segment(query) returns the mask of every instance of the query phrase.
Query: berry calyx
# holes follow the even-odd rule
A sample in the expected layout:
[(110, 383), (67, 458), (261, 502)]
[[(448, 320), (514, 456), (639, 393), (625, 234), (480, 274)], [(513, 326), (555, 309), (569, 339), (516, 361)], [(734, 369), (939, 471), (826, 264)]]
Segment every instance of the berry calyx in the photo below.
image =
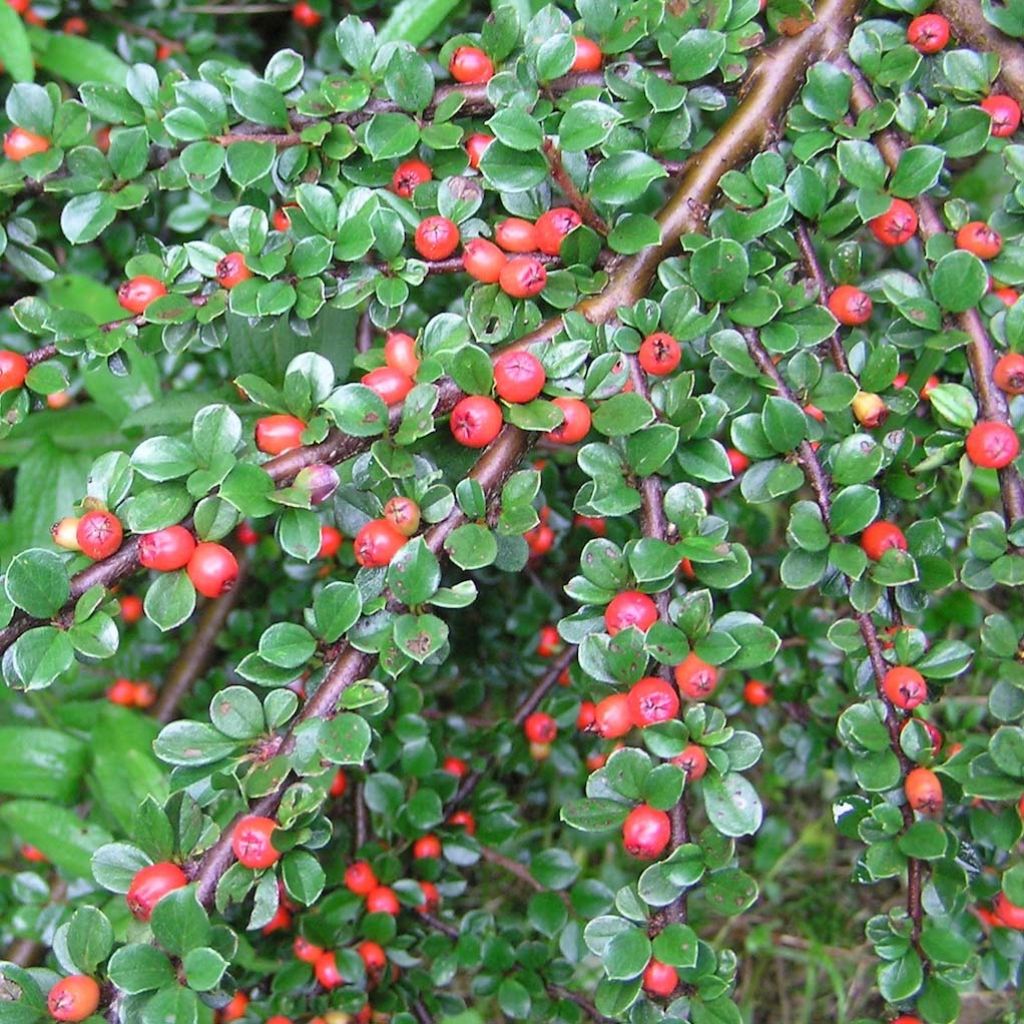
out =
[(675, 667), (674, 673), (676, 682), (681, 694), (693, 700), (703, 700), (710, 696), (716, 689), (718, 681), (718, 669), (704, 661), (693, 652), (690, 652), (683, 661)]
[(562, 243), (567, 235), (582, 223), (582, 218), (574, 209), (567, 207), (557, 207), (543, 213), (537, 220), (535, 225), (538, 249), (551, 256), (559, 256)]
[(400, 910), (400, 903), (393, 890), (387, 886), (379, 885), (366, 894), (366, 909), (368, 913), (385, 913), (393, 916), (398, 914)]
[(176, 525), (155, 532), (142, 535), (139, 541), (139, 560), (144, 567), (163, 572), (175, 571), (187, 565), (195, 549), (196, 542), (192, 534), (182, 526)]
[(415, 859), (436, 859), (440, 857), (442, 852), (442, 845), (440, 840), (436, 835), (428, 834), (417, 839), (413, 845), (413, 855)]
[(678, 366), (681, 360), (681, 348), (677, 341), (669, 334), (664, 332), (656, 332), (647, 336), (641, 344), (638, 355), (639, 364), (644, 371), (652, 376), (664, 376), (673, 372)]
[(600, 69), (603, 61), (603, 54), (597, 43), (584, 36), (574, 36), (575, 54), (571, 68), (572, 72), (592, 72)]
[(418, 530), (421, 518), (421, 511), (417, 503), (410, 498), (402, 496), (397, 496), (388, 500), (383, 509), (383, 517), (401, 534), (405, 537), (412, 537)]
[(627, 694), (612, 694), (597, 703), (594, 710), (594, 724), (597, 732), (602, 738), (609, 739), (619, 738), (627, 734), (634, 726), (634, 719), (632, 710)]
[(606, 607), (604, 615), (605, 627), (610, 636), (615, 636), (620, 630), (633, 626), (645, 633), (658, 620), (658, 611), (654, 601), (650, 596), (637, 591), (626, 591), (613, 598)]
[(233, 553), (222, 545), (211, 542), (204, 542), (197, 545), (186, 567), (187, 574), (196, 590), (206, 598), (217, 598), (231, 590), (237, 579), (239, 570), (237, 561)]
[(123, 537), (123, 531), (119, 519), (111, 512), (104, 510), (89, 511), (79, 519), (76, 531), (76, 538), (79, 548), (86, 556), (94, 561), (109, 557), (120, 547)]
[(470, 167), (474, 169), (478, 169), (483, 156), (487, 149), (494, 140), (493, 136), (483, 133), (474, 133), (468, 137), (465, 143), (465, 148), (469, 162)]
[(674, 967), (652, 958), (643, 972), (643, 988), (649, 995), (661, 998), (668, 998), (677, 989), (679, 982), (678, 973)]
[(304, 28), (314, 28), (318, 26), (322, 20), (321, 14), (314, 9), (306, 0), (299, 0), (292, 8), (291, 15), (293, 20), (300, 26)]
[(255, 430), (255, 443), (259, 451), (269, 455), (278, 455), (302, 445), (301, 436), (307, 425), (295, 416), (283, 414), (275, 414), (257, 419)]
[(544, 435), (545, 439), (556, 444), (574, 444), (583, 440), (590, 431), (591, 421), (591, 413), (589, 408), (581, 399), (558, 397), (552, 401), (563, 413), (563, 422)]
[(29, 371), (29, 365), (25, 357), (19, 353), (4, 349), (0, 354), (0, 394), (10, 390), (21, 388)]
[(672, 685), (665, 680), (654, 677), (644, 677), (632, 686), (628, 694), (628, 700), (633, 724), (642, 728), (672, 719), (678, 714), (680, 704), (678, 694)]
[(905, 793), (909, 804), (914, 810), (927, 814), (935, 814), (942, 810), (944, 800), (940, 781), (935, 773), (928, 768), (918, 767), (911, 770), (907, 775), (904, 786)]
[(918, 219), (914, 208), (904, 199), (893, 199), (888, 211), (869, 221), (869, 226), (878, 241), (889, 248), (905, 244), (917, 231)]
[(632, 810), (625, 819), (622, 831), (624, 847), (629, 854), (639, 859), (650, 860), (657, 858), (664, 850), (670, 840), (671, 826), (667, 813), (653, 808), (646, 804), (641, 804)]
[(536, 226), (529, 221), (521, 218), (511, 217), (499, 222), (495, 229), (495, 240), (500, 247), (507, 252), (522, 254), (538, 250), (537, 231)]
[(393, 173), (390, 187), (392, 192), (405, 199), (411, 199), (414, 191), (420, 185), (432, 179), (432, 170), (424, 161), (417, 159), (412, 159), (400, 163)]
[(326, 559), (334, 557), (340, 549), (343, 539), (341, 532), (336, 527), (325, 525), (320, 528), (320, 545), (317, 556), (322, 559)]
[(51, 146), (50, 140), (45, 137), (16, 126), (4, 135), (3, 150), (5, 155), (10, 161), (19, 162), (34, 155), (40, 154), (49, 150)]
[(508, 260), (504, 252), (494, 243), (482, 238), (474, 238), (465, 243), (462, 254), (463, 268), (476, 280), (489, 284), (497, 283)]
[(225, 255), (216, 263), (215, 270), (216, 279), (219, 285), (227, 289), (232, 289), (251, 277), (252, 273), (247, 266), (244, 254), (238, 251), (234, 251)]
[(1001, 94), (992, 94), (981, 101), (980, 106), (991, 117), (991, 135), (998, 138), (1007, 137), (1013, 134), (1020, 125), (1022, 113), (1019, 105), (1012, 97)]
[(846, 326), (856, 326), (866, 323), (872, 315), (873, 305), (871, 298), (860, 289), (850, 285), (840, 285), (830, 293), (827, 304), (830, 312), (840, 323)]
[(894, 524), (884, 521), (877, 521), (870, 525), (862, 532), (860, 542), (862, 548), (869, 558), (875, 561), (879, 560), (887, 550), (893, 549), (903, 551), (908, 549), (906, 538), (901, 529)]
[(403, 332), (391, 331), (387, 336), (384, 347), (385, 361), (387, 365), (411, 378), (415, 377), (420, 365), (420, 360), (416, 353), (415, 346), (415, 339)]
[(950, 25), (946, 18), (941, 15), (933, 13), (927, 13), (913, 19), (908, 26), (907, 35), (907, 41), (919, 52), (927, 55), (934, 54), (942, 50), (950, 40)]
[(249, 815), (241, 818), (234, 827), (232, 834), (232, 849), (237, 859), (244, 866), (257, 871), (270, 867), (280, 858), (281, 854), (272, 844), (272, 836), (278, 826), (274, 820), (264, 816)]
[(188, 884), (188, 880), (181, 868), (171, 862), (160, 862), (143, 868), (136, 873), (126, 894), (126, 901), (129, 909), (133, 916), (142, 921), (148, 921), (156, 904), (166, 895)]
[(487, 82), (494, 76), (494, 67), (493, 63), (486, 53), (478, 47), (468, 46), (461, 46), (454, 51), (449, 63), (449, 72), (456, 81), (465, 84), (482, 84)]
[(922, 674), (910, 666), (896, 666), (887, 671), (883, 680), (883, 690), (892, 704), (903, 710), (913, 710), (927, 699), (927, 687)]
[(47, 998), (47, 1007), (51, 1016), (57, 1021), (70, 1022), (79, 1022), (92, 1015), (98, 1009), (100, 998), (100, 987), (94, 979), (86, 975), (71, 975), (60, 980), (51, 989)]
[(708, 758), (704, 748), (697, 744), (689, 743), (681, 753), (672, 759), (672, 763), (680, 767), (686, 775), (689, 782), (699, 781), (706, 773), (708, 766)]
[(374, 519), (365, 524), (358, 532), (353, 543), (355, 558), (360, 567), (376, 568), (388, 565), (396, 554), (407, 542), (407, 537), (400, 533), (387, 519)]
[(998, 360), (994, 368), (993, 379), (998, 388), (1008, 394), (1015, 395), (1024, 394), (1024, 355), (1017, 353), (1007, 353)]
[(523, 726), (524, 735), (529, 742), (545, 744), (553, 742), (557, 736), (557, 725), (553, 717), (543, 712), (534, 712), (525, 719)]
[(167, 294), (167, 288), (162, 282), (150, 276), (140, 275), (122, 283), (117, 292), (117, 298), (120, 305), (129, 312), (136, 314), (142, 314), (153, 301)]
[(546, 373), (539, 359), (528, 351), (511, 351), (502, 354), (495, 362), (493, 367), (495, 389), (499, 398), (510, 403), (526, 403), (532, 401), (539, 396), (546, 382)]
[(538, 258), (527, 256), (517, 256), (507, 262), (502, 268), (498, 278), (500, 286), (505, 293), (514, 298), (530, 298), (542, 292), (547, 282), (547, 270)]
[(1002, 250), (1002, 236), (983, 221), (972, 221), (961, 227), (957, 232), (955, 241), (957, 248), (970, 252), (984, 260), (988, 260), (996, 258)]
[(1010, 464), (1019, 455), (1020, 443), (1015, 431), (1008, 423), (985, 421), (975, 425), (968, 433), (966, 441), (966, 452), (971, 462), (978, 467), (1000, 469)]
[(448, 218), (436, 215), (424, 218), (416, 229), (414, 243), (416, 250), (423, 259), (435, 261), (445, 259), (453, 254), (460, 242), (460, 232), (458, 226)]
[(486, 396), (468, 396), (458, 402), (451, 413), (450, 422), (450, 430), (456, 441), (466, 447), (477, 449), (485, 447), (493, 441), (501, 431), (503, 422), (501, 409), (494, 400)]
[(361, 383), (375, 392), (387, 406), (394, 405), (404, 400), (414, 386), (413, 380), (402, 372), (389, 366), (383, 366), (374, 369), (365, 374), (361, 379)]
[(745, 702), (753, 707), (762, 707), (770, 704), (773, 696), (772, 688), (763, 681), (753, 679), (747, 681), (744, 686), (743, 694)]
[(356, 895), (365, 896), (375, 889), (379, 884), (371, 866), (365, 861), (356, 861), (346, 869), (344, 877), (345, 884), (349, 891)]

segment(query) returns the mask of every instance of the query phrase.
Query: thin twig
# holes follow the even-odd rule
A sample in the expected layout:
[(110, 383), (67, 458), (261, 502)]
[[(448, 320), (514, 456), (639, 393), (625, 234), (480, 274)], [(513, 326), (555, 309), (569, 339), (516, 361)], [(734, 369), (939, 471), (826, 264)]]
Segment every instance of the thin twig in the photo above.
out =
[(581, 193), (575, 182), (564, 166), (559, 148), (551, 138), (545, 138), (543, 142), (543, 150), (548, 163), (552, 178), (562, 191), (572, 207), (580, 216), (583, 222), (603, 236), (608, 235), (609, 229), (607, 224), (594, 208), (589, 199)]
[[(809, 228), (805, 222), (798, 219), (796, 223), (795, 236), (807, 269), (818, 288), (820, 302), (824, 304), (828, 296), (828, 283), (816, 252)], [(839, 371), (849, 374), (850, 370), (840, 332), (838, 328), (828, 339), (829, 350), (834, 364)]]

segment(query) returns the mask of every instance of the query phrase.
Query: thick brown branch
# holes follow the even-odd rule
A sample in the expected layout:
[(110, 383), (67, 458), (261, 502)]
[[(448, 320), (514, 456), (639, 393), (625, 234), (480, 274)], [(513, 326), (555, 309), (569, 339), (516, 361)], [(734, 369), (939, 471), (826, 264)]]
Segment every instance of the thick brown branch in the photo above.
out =
[(953, 33), (960, 43), (979, 53), (993, 52), (1000, 58), (1000, 80), (1006, 90), (1019, 104), (1024, 105), (1024, 49), (1020, 42), (1006, 36), (985, 20), (978, 0), (936, 0), (932, 8), (947, 18), (953, 29)]

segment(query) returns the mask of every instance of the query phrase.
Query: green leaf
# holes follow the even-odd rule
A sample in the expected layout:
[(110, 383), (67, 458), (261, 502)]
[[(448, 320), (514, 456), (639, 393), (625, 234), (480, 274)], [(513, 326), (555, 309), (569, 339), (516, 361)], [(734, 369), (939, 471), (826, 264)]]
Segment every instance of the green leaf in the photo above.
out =
[(34, 76), (34, 64), (31, 49), (22, 18), (8, 4), (4, 4), (0, 12), (0, 58), (6, 70), (16, 82), (31, 82)]
[(36, 618), (48, 618), (54, 615), (69, 598), (70, 586), (63, 559), (54, 552), (39, 548), (31, 548), (16, 555), (8, 567), (4, 582), (7, 597), (15, 605)]
[(988, 273), (983, 262), (972, 253), (962, 250), (958, 250), (944, 255), (935, 266), (930, 283), (930, 289), (933, 297), (943, 308), (952, 312), (963, 312), (975, 306), (985, 294), (988, 288)]
[(150, 924), (155, 938), (164, 949), (175, 955), (183, 955), (199, 947), (206, 945), (210, 934), (210, 922), (204, 909), (199, 905), (194, 886), (187, 886), (169, 893), (159, 900), (153, 910)]
[(45, 70), (62, 79), (75, 85), (104, 82), (117, 86), (125, 85), (130, 68), (108, 47), (91, 40), (59, 32), (47, 32), (37, 29), (31, 29), (30, 34), (37, 63)]
[(377, 45), (403, 40), (417, 46), (426, 41), (438, 28), (442, 26), (449, 15), (458, 5), (459, 0), (402, 0), (392, 7), (387, 19), (379, 30), (377, 37)]
[(125, 993), (132, 994), (155, 990), (171, 983), (175, 977), (169, 958), (150, 944), (130, 944), (116, 950), (108, 963), (107, 968), (111, 981)]
[(730, 773), (723, 777), (710, 775), (703, 781), (703, 793), (708, 816), (714, 826), (726, 836), (739, 837), (755, 833), (760, 826), (763, 815), (763, 808), (755, 790), (745, 778), (737, 773)]
[(372, 739), (372, 732), (366, 720), (356, 713), (341, 713), (323, 725), (320, 735), (320, 750), (324, 757), (336, 764), (363, 765)]
[(701, 296), (709, 302), (728, 302), (737, 298), (743, 291), (749, 272), (749, 262), (744, 248), (737, 242), (731, 239), (715, 239), (697, 249), (691, 258), (690, 265), (691, 280)]
[(88, 757), (86, 745), (80, 740), (57, 730), (20, 725), (0, 727), (0, 793), (11, 796), (48, 798), (63, 803), (71, 803), (79, 792)]
[(24, 842), (36, 847), (57, 867), (76, 877), (91, 878), (91, 855), (112, 838), (102, 827), (84, 821), (72, 811), (51, 803), (35, 800), (13, 800), (0, 807), (0, 820)]

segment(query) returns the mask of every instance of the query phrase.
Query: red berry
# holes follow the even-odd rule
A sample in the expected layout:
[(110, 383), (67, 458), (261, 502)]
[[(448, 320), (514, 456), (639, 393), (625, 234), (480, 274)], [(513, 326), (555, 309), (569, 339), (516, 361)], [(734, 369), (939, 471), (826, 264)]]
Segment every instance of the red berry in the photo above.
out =
[(392, 175), (391, 190), (402, 198), (411, 199), (414, 191), (420, 185), (431, 180), (432, 176), (431, 168), (424, 162), (418, 159), (410, 159), (399, 164)]
[(739, 475), (746, 471), (750, 465), (750, 460), (746, 455), (735, 448), (729, 447), (726, 452), (731, 472), (734, 477)]
[(274, 229), (280, 232), (287, 232), (291, 227), (291, 219), (286, 207), (292, 203), (285, 206), (280, 207), (275, 210), (272, 216), (272, 222)]
[(220, 1012), (219, 1019), (222, 1024), (227, 1024), (244, 1016), (250, 1000), (248, 995), (245, 992), (237, 991), (227, 1005)]
[(858, 391), (851, 402), (851, 409), (858, 422), (869, 429), (877, 428), (883, 424), (888, 415), (888, 409), (883, 399), (877, 394), (872, 392)]
[(676, 682), (682, 695), (694, 700), (702, 700), (707, 698), (715, 691), (718, 681), (718, 669), (698, 657), (694, 652), (690, 652), (681, 664), (676, 666), (674, 671)]
[(573, 525), (589, 530), (597, 536), (604, 537), (607, 532), (606, 520), (602, 517), (588, 516), (578, 514), (574, 516)]
[(121, 524), (117, 517), (108, 511), (100, 510), (89, 511), (79, 519), (76, 531), (76, 538), (79, 548), (86, 556), (95, 561), (108, 557), (118, 550), (124, 537)]
[(907, 41), (922, 54), (933, 54), (942, 50), (948, 43), (950, 36), (950, 26), (946, 18), (939, 14), (929, 13), (917, 17), (912, 20), (907, 31)]
[(1018, 103), (1010, 96), (999, 94), (992, 94), (984, 99), (980, 104), (981, 108), (989, 114), (991, 119), (991, 134), (995, 137), (1008, 137), (1016, 131), (1021, 122), (1021, 109)]
[(413, 856), (417, 859), (435, 859), (441, 857), (442, 845), (440, 840), (436, 835), (428, 834), (417, 839), (413, 845)]
[(442, 770), (461, 778), (468, 774), (469, 768), (468, 764), (462, 759), (454, 756), (447, 756), (442, 763)]
[(407, 538), (397, 531), (391, 523), (384, 519), (376, 519), (368, 522), (358, 532), (354, 541), (354, 551), (357, 563), (361, 566), (369, 568), (376, 568), (388, 565), (396, 554), (407, 542)]
[(651, 677), (644, 677), (631, 687), (628, 698), (633, 724), (640, 728), (672, 719), (678, 714), (680, 704), (678, 694), (671, 684), (662, 679)]
[(188, 880), (183, 871), (175, 864), (168, 862), (161, 862), (146, 867), (137, 872), (130, 885), (126, 895), (126, 902), (131, 913), (139, 920), (148, 921), (156, 904), (166, 895), (188, 884)]
[(465, 84), (482, 84), (487, 82), (494, 76), (494, 64), (483, 50), (472, 46), (461, 46), (454, 51), (449, 64), (449, 72), (456, 81)]
[(347, 777), (343, 769), (339, 769), (333, 777), (329, 790), (329, 795), (335, 799), (339, 798), (346, 792), (348, 785)]
[(47, 1000), (47, 1006), (51, 1016), (57, 1021), (70, 1022), (79, 1022), (92, 1015), (98, 1009), (100, 998), (100, 987), (94, 979), (85, 975), (74, 975), (60, 979), (50, 990)]
[(420, 256), (427, 260), (442, 260), (453, 254), (460, 242), (460, 232), (458, 226), (446, 217), (435, 215), (424, 219), (416, 229), (414, 241), (415, 247)]
[(322, 21), (322, 16), (305, 0), (300, 0), (292, 7), (292, 18), (299, 25), (304, 28), (315, 28)]
[(537, 220), (535, 226), (538, 246), (541, 251), (549, 255), (555, 256), (559, 255), (562, 243), (566, 236), (582, 223), (582, 218), (574, 209), (567, 207), (556, 207), (542, 214)]
[(860, 543), (862, 548), (869, 558), (875, 561), (879, 560), (887, 550), (893, 549), (902, 551), (906, 551), (908, 547), (905, 536), (900, 528), (894, 524), (880, 520), (869, 525), (862, 533)]
[(956, 235), (956, 247), (970, 252), (984, 260), (994, 259), (1000, 254), (1002, 247), (1002, 236), (983, 221), (972, 221), (960, 228)]
[(361, 379), (361, 383), (375, 392), (386, 405), (390, 406), (402, 402), (414, 386), (413, 379), (389, 366), (383, 366), (368, 372)]
[(29, 370), (28, 362), (21, 354), (8, 350), (1, 350), (0, 355), (0, 394), (9, 390), (20, 388), (23, 384)]
[(576, 721), (576, 726), (579, 731), (593, 731), (596, 725), (596, 705), (590, 701), (582, 701), (579, 708)]
[(138, 682), (134, 684), (134, 707), (141, 709), (146, 709), (150, 707), (156, 702), (157, 691), (153, 684), (146, 682)]
[(599, 46), (589, 38), (582, 36), (574, 36), (575, 56), (570, 70), (574, 72), (592, 72), (600, 69), (603, 61), (603, 54)]
[(772, 690), (770, 686), (759, 680), (751, 680), (746, 682), (744, 688), (744, 700), (750, 705), (754, 707), (760, 707), (768, 705), (771, 701), (772, 697)]
[(471, 812), (465, 811), (457, 811), (449, 816), (448, 820), (448, 824), (453, 827), (461, 827), (469, 835), (475, 835), (476, 829), (476, 822)]
[(499, 435), (503, 424), (501, 409), (494, 400), (486, 396), (468, 396), (458, 402), (451, 413), (450, 428), (453, 437), (464, 446), (477, 449), (487, 446)]
[(916, 722), (923, 727), (928, 736), (934, 755), (938, 756), (942, 748), (944, 740), (942, 733), (933, 723), (923, 718), (914, 718), (908, 717), (903, 720), (900, 726), (900, 734), (910, 727), (912, 722)]
[(919, 392), (919, 397), (923, 400), (929, 400), (932, 392), (940, 385), (940, 379), (935, 375), (930, 375), (922, 386)]
[(135, 703), (135, 685), (132, 681), (122, 678), (116, 680), (106, 691), (106, 697), (108, 701), (114, 704), (125, 707), (132, 707)]
[(215, 267), (215, 274), (218, 284), (227, 289), (231, 289), (252, 276), (251, 271), (247, 267), (244, 254), (236, 251), (227, 254), (218, 261)]
[(903, 710), (912, 710), (927, 699), (927, 688), (923, 676), (916, 669), (906, 666), (898, 666), (888, 669), (883, 680), (883, 690), (893, 705)]
[(345, 884), (349, 891), (356, 895), (365, 896), (379, 886), (375, 873), (369, 863), (365, 861), (356, 861), (346, 869), (344, 877)]
[(939, 812), (942, 808), (944, 800), (941, 785), (938, 778), (934, 772), (926, 768), (919, 767), (911, 770), (906, 777), (904, 787), (909, 805), (915, 810), (927, 814), (933, 814)]
[(195, 549), (196, 542), (192, 534), (182, 526), (176, 525), (151, 533), (142, 535), (139, 541), (139, 560), (144, 567), (163, 572), (175, 571), (184, 567), (190, 559)]
[(601, 737), (607, 739), (616, 739), (627, 734), (634, 727), (634, 719), (628, 696), (624, 694), (618, 693), (604, 698), (596, 704), (594, 712), (594, 719), (596, 730)]
[(144, 609), (142, 600), (137, 595), (125, 595), (119, 599), (119, 613), (121, 617), (126, 624), (131, 625), (139, 621), (142, 617)]
[(1000, 469), (1010, 464), (1018, 456), (1020, 448), (1019, 439), (1013, 428), (1006, 423), (983, 421), (971, 428), (966, 440), (966, 451), (969, 459), (978, 467)]
[(260, 535), (249, 522), (244, 521), (235, 529), (235, 537), (239, 543), (245, 546), (255, 546), (261, 539)]
[(490, 145), (494, 140), (493, 136), (482, 133), (474, 133), (466, 140), (465, 145), (470, 167), (474, 169), (478, 168), (485, 152)]
[(672, 763), (680, 767), (686, 775), (689, 782), (699, 781), (706, 773), (708, 765), (708, 758), (704, 748), (697, 744), (689, 743), (681, 753), (672, 759)]
[(1024, 908), (1014, 904), (1006, 897), (1005, 893), (1000, 892), (997, 896), (994, 903), (994, 912), (997, 919), (997, 923), (1015, 930), (1024, 930)]
[(834, 317), (842, 324), (848, 326), (854, 326), (866, 323), (872, 315), (873, 305), (871, 298), (863, 291), (851, 285), (839, 285), (829, 296), (827, 305)]
[(820, 409), (812, 404), (808, 403), (803, 407), (803, 411), (811, 418), (820, 423), (824, 423), (826, 418), (824, 412)]
[(902, 245), (915, 235), (918, 225), (918, 219), (913, 207), (904, 199), (893, 199), (887, 212), (869, 221), (869, 226), (879, 242), (889, 247)]
[(243, 866), (256, 870), (268, 868), (278, 861), (281, 855), (272, 843), (272, 836), (277, 827), (277, 823), (273, 819), (262, 816), (249, 815), (240, 819), (233, 829), (232, 838), (232, 848), (238, 860)]
[(323, 955), (324, 951), (322, 948), (312, 943), (300, 935), (297, 935), (294, 940), (293, 947), (294, 954), (297, 959), (303, 962), (314, 964)]
[(524, 350), (505, 352), (498, 357), (494, 364), (494, 377), (495, 389), (499, 398), (511, 403), (526, 403), (538, 398), (546, 382), (546, 374), (540, 360), (530, 352)]
[(51, 145), (50, 140), (42, 136), (19, 127), (15, 127), (8, 131), (4, 137), (3, 150), (6, 157), (12, 161), (19, 162), (29, 157), (48, 151)]
[(543, 658), (551, 658), (561, 645), (561, 639), (556, 627), (552, 625), (548, 624), (541, 627), (537, 648), (537, 654)]
[(462, 254), (463, 268), (476, 280), (489, 284), (497, 283), (508, 260), (507, 256), (497, 245), (483, 238), (474, 238), (465, 243)]
[(122, 283), (118, 290), (117, 295), (119, 304), (125, 309), (134, 314), (142, 314), (150, 303), (167, 294), (167, 287), (160, 281), (150, 276), (140, 275)]
[(366, 909), (368, 913), (385, 913), (393, 916), (398, 914), (400, 910), (400, 905), (397, 897), (392, 889), (387, 886), (379, 885), (366, 894)]
[(210, 542), (198, 543), (186, 569), (187, 573), (195, 589), (205, 597), (216, 598), (231, 590), (238, 576), (238, 563), (233, 553), (222, 545)]
[(441, 898), (439, 889), (435, 884), (429, 881), (422, 881), (419, 883), (424, 897), (424, 902), (415, 908), (421, 913), (429, 912), (440, 904)]
[(1019, 298), (1019, 293), (1014, 289), (1005, 285), (1004, 287), (995, 287), (992, 292), (995, 297), (999, 298), (1004, 305), (1008, 307), (1014, 306)]
[(30, 0), (6, 0), (8, 6), (12, 8), (16, 13), (23, 14), (28, 10), (30, 4)]
[(995, 366), (993, 374), (993, 380), (1002, 391), (1012, 395), (1024, 394), (1024, 356), (1019, 353), (1008, 353), (999, 358)]
[(512, 298), (530, 298), (542, 292), (547, 282), (547, 271), (539, 259), (527, 256), (518, 256), (508, 261), (501, 270), (499, 277), (500, 288)]
[(537, 230), (535, 225), (529, 221), (520, 218), (512, 217), (499, 222), (495, 229), (495, 240), (504, 251), (522, 254), (538, 250)]
[(283, 905), (279, 905), (277, 910), (274, 915), (268, 923), (262, 927), (261, 932), (264, 935), (270, 935), (280, 931), (285, 931), (291, 928), (292, 922), (292, 916), (289, 910)]
[(421, 518), (421, 511), (417, 503), (410, 498), (402, 496), (397, 496), (388, 500), (383, 509), (383, 517), (401, 534), (405, 537), (412, 537), (418, 530)]
[(387, 965), (387, 959), (384, 949), (376, 942), (369, 940), (359, 943), (356, 949), (363, 962), (366, 973), (372, 977), (380, 974)]
[(676, 340), (670, 335), (664, 332), (657, 332), (647, 336), (641, 344), (638, 356), (640, 366), (647, 373), (653, 376), (664, 376), (674, 371), (678, 366), (681, 360), (681, 348)]
[(626, 591), (613, 598), (606, 607), (604, 615), (604, 622), (609, 635), (614, 636), (621, 630), (633, 626), (645, 633), (658, 619), (657, 607), (651, 597), (638, 591)]
[(589, 432), (591, 424), (591, 415), (589, 407), (581, 400), (573, 398), (558, 397), (553, 400), (553, 404), (561, 409), (564, 417), (562, 423), (544, 435), (545, 439), (551, 442), (559, 444), (575, 444), (584, 439)]
[(528, 531), (523, 535), (533, 556), (542, 556), (552, 549), (555, 541), (555, 534), (553, 529), (545, 523), (541, 523), (536, 527)]
[(275, 414), (258, 419), (255, 428), (255, 442), (258, 450), (269, 455), (277, 455), (300, 446), (302, 433), (306, 428), (306, 424), (296, 417), (282, 414)]
[(387, 365), (411, 378), (415, 377), (420, 365), (420, 361), (415, 350), (415, 341), (410, 335), (400, 332), (392, 331), (388, 333), (384, 348), (385, 361)]
[(534, 712), (526, 718), (523, 726), (525, 738), (532, 743), (552, 743), (557, 736), (557, 724), (551, 716), (543, 712)]
[(668, 998), (677, 989), (679, 981), (678, 974), (675, 968), (652, 958), (643, 973), (643, 985), (645, 992), (655, 997)]
[(668, 815), (645, 804), (641, 804), (632, 810), (625, 819), (622, 830), (624, 846), (628, 853), (640, 859), (649, 860), (657, 858), (663, 851), (669, 842), (671, 834), (671, 825)]
[(333, 526), (326, 525), (321, 527), (320, 534), (320, 546), (318, 550), (318, 557), (322, 559), (326, 559), (334, 557), (340, 548), (343, 540), (342, 534)]
[(333, 951), (322, 954), (314, 963), (314, 972), (318, 982), (324, 988), (330, 990), (344, 984), (344, 980), (337, 966), (336, 955)]

